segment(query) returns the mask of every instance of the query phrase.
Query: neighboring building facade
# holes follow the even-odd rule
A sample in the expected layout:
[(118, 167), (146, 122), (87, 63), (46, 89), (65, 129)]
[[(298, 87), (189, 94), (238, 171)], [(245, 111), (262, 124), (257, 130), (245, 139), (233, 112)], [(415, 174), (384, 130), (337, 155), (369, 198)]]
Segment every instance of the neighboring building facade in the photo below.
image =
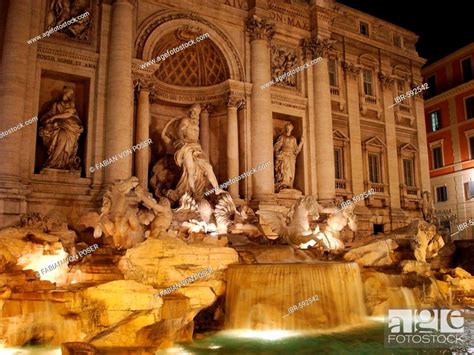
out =
[[(416, 34), (331, 0), (252, 1), (238, 0), (179, 1), (169, 0), (83, 0), (75, 11), (66, 6), (67, 0), (2, 0), (0, 12), (8, 14), (1, 21), (0, 130), (4, 131), (38, 114), (46, 103), (56, 99), (63, 86), (73, 87), (77, 114), (82, 123), (77, 152), (81, 169), (74, 172), (43, 168), (48, 154), (40, 137), (38, 124), (32, 124), (0, 140), (0, 226), (9, 223), (25, 212), (49, 212), (54, 209), (95, 208), (99, 207), (104, 187), (116, 180), (135, 175), (147, 186), (154, 162), (168, 153), (161, 142), (161, 131), (170, 119), (184, 115), (190, 104), (199, 103), (205, 108), (201, 113), (200, 133), (201, 145), (208, 154), (218, 180), (222, 182), (267, 161), (273, 161), (273, 143), (287, 122), (293, 124), (296, 138), (306, 137), (296, 161), (294, 188), (306, 195), (315, 195), (323, 202), (339, 202), (373, 188), (376, 193), (357, 205), (360, 233), (367, 234), (392, 230), (420, 217), (421, 194), (430, 188), (423, 100), (419, 95), (389, 109), (396, 96), (422, 83), (421, 68), (425, 61), (415, 52)], [(261, 207), (274, 204), (288, 205), (298, 194), (274, 193), (274, 170), (268, 167), (230, 188), (231, 194)], [(65, 19), (84, 11), (91, 13), (86, 21), (28, 45), (27, 41)], [(150, 136), (154, 143), (150, 148), (121, 158), (105, 168), (92, 171), (95, 164), (127, 149)], [(145, 62), (204, 33), (210, 37), (144, 69)], [(325, 59), (267, 88), (261, 87), (276, 76), (321, 56)]]
[[(426, 122), (430, 163), (430, 172), (432, 191), (437, 215), (444, 226), (449, 227), (453, 234), (459, 231), (457, 226), (474, 217), (474, 79), (473, 75), (474, 67), (474, 43), (472, 43), (426, 67), (422, 71), (424, 81), (430, 85), (426, 94), (425, 103)], [(455, 238), (473, 238), (472, 226), (453, 236)]]

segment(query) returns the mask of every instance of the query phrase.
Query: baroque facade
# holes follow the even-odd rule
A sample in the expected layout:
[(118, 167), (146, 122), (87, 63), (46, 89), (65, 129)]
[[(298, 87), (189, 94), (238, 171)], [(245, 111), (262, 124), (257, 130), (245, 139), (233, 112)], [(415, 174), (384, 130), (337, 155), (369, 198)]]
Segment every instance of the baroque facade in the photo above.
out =
[[(430, 88), (426, 95), (425, 104), (427, 134), (430, 162), (430, 174), (432, 189), (432, 194), (435, 204), (435, 213), (442, 224), (452, 232), (454, 239), (473, 239), (473, 229), (469, 221), (474, 215), (474, 77), (474, 43), (468, 45), (424, 68), (422, 72), (425, 81), (429, 84)], [(456, 226), (468, 222), (469, 227), (460, 229)]]
[[(209, 157), (218, 181), (223, 182), (268, 161), (274, 161), (274, 144), (289, 122), (293, 125), (292, 135), (298, 140), (305, 138), (295, 162), (292, 190), (275, 192), (275, 171), (271, 168), (263, 169), (238, 183), (228, 186), (233, 199), (247, 201), (260, 208), (278, 205), (288, 206), (299, 193), (316, 196), (324, 203), (339, 203), (371, 189), (376, 192), (356, 207), (361, 234), (389, 231), (421, 215), (422, 192), (430, 190), (423, 98), (416, 96), (390, 108), (399, 92), (422, 83), (421, 68), (425, 61), (415, 52), (416, 34), (331, 0), (292, 1), (236, 0), (177, 1), (165, 0), (85, 0), (73, 3), (67, 0), (2, 0), (0, 12), (7, 15), (1, 18), (0, 131), (5, 131), (32, 117), (38, 116), (38, 121), (0, 139), (0, 226), (16, 221), (20, 214), (30, 212), (50, 213), (54, 210), (90, 209), (98, 207), (105, 187), (115, 181), (136, 175), (143, 187), (148, 187), (154, 164), (170, 153), (161, 139), (162, 130), (171, 119), (184, 116), (190, 106), (198, 102), (203, 109), (200, 114), (200, 144)], [(51, 145), (43, 135), (54, 131), (69, 153), (58, 160), (64, 163), (49, 166)], [(86, 12), (90, 16), (69, 27), (33, 42), (26, 42), (67, 18)], [(153, 145), (125, 155), (103, 168), (95, 169), (96, 165), (151, 137)], [(207, 38), (149, 65), (148, 61), (203, 34), (208, 34)], [(323, 60), (268, 87), (263, 86), (274, 78), (319, 57)], [(49, 118), (57, 116), (67, 126), (63, 133)], [(75, 134), (71, 136), (68, 124), (73, 126)]]

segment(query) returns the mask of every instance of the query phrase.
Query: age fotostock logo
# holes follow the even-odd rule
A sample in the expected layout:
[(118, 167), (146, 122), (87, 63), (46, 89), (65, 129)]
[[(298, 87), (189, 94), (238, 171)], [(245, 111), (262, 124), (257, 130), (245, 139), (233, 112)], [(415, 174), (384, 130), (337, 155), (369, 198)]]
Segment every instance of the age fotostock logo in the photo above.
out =
[(388, 313), (385, 324), (385, 346), (390, 348), (403, 347), (415, 348), (428, 347), (444, 347), (461, 346), (466, 344), (466, 335), (464, 329), (464, 310), (436, 309), (431, 310), (391, 309)]

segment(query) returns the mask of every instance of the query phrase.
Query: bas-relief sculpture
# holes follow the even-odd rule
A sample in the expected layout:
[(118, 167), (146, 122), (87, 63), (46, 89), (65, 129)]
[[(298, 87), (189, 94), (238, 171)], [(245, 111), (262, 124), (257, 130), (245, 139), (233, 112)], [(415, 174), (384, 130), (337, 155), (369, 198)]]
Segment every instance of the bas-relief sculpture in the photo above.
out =
[(79, 169), (81, 161), (77, 154), (79, 137), (83, 131), (83, 126), (81, 120), (75, 107), (73, 88), (65, 86), (63, 92), (61, 99), (49, 102), (46, 112), (40, 116), (39, 125), (39, 135), (42, 139), (43, 144), (47, 149), (47, 160), (42, 167), (46, 168), (76, 171)]
[[(271, 65), (272, 71), (272, 77), (277, 78), (288, 72), (297, 66), (297, 56), (294, 50), (273, 45), (272, 48), (272, 61)], [(283, 78), (282, 80), (277, 82), (276, 85), (282, 85), (294, 88), (297, 86), (297, 75), (291, 75)]]
[(198, 104), (194, 104), (188, 111), (188, 116), (176, 118), (169, 121), (164, 128), (161, 136), (164, 142), (174, 148), (174, 157), (176, 165), (182, 169), (181, 177), (175, 189), (165, 191), (165, 195), (173, 201), (176, 201), (187, 192), (194, 198), (198, 200), (202, 199), (205, 191), (209, 188), (214, 188), (217, 194), (223, 192), (218, 183), (212, 167), (207, 156), (203, 150), (199, 141), (199, 120), (202, 107)]
[(86, 6), (80, 6), (83, 5), (80, 1), (72, 0), (51, 0), (49, 10), (47, 16), (47, 28), (50, 29), (63, 23), (88, 11), (89, 15), (62, 29), (59, 31), (66, 34), (70, 37), (81, 40), (89, 40), (89, 29), (92, 23), (92, 16), (90, 12), (90, 7)]
[(290, 122), (284, 125), (284, 133), (278, 136), (274, 145), (275, 161), (275, 191), (278, 192), (283, 189), (292, 189), (293, 187), (295, 176), (296, 159), (302, 148), (304, 140), (304, 136), (298, 145), (296, 138), (292, 134), (294, 127)]

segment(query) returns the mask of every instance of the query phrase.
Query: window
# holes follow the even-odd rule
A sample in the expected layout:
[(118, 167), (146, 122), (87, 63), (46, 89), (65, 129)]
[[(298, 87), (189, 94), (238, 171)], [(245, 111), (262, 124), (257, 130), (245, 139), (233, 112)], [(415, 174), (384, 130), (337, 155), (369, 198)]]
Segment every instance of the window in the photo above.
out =
[(474, 136), (470, 137), (469, 138), (469, 143), (470, 155), (470, 159), (474, 159)]
[(343, 150), (340, 148), (335, 148), (334, 151), (335, 172), (335, 178), (338, 179), (344, 179), (343, 162)]
[(433, 163), (434, 170), (435, 169), (437, 169), (443, 167), (443, 160), (442, 153), (442, 149), (440, 146), (432, 149)]
[(414, 171), (414, 163), (413, 159), (404, 158), (403, 161), (404, 178), (405, 184), (406, 186), (413, 187), (415, 186)]
[(373, 86), (372, 71), (368, 69), (363, 69), (363, 79), (364, 91), (365, 95), (374, 96), (373, 93)]
[(401, 79), (397, 79), (397, 87), (398, 95), (405, 94), (405, 81)]
[(440, 115), (440, 111), (435, 111), (430, 113), (431, 128), (432, 132), (434, 132), (440, 129), (441, 129), (441, 122)]
[(472, 69), (471, 58), (468, 58), (461, 61), (461, 65), (463, 78), (463, 82), (465, 82), (469, 81), (473, 79), (473, 74)]
[(429, 77), (428, 76), (427, 81), (428, 86), (427, 95), (428, 97), (432, 97), (436, 95), (436, 79), (435, 75), (433, 75)]
[(381, 183), (380, 164), (380, 154), (373, 153), (369, 153), (368, 155), (369, 171), (369, 178), (370, 182), (375, 183)]
[(367, 36), (369, 36), (369, 26), (368, 24), (364, 22), (360, 22), (359, 26), (359, 30), (360, 34)]
[(469, 200), (473, 198), (474, 198), (474, 181), (470, 181), (464, 184), (465, 187), (466, 199)]
[(337, 72), (336, 59), (332, 58), (331, 57), (328, 61), (328, 65), (329, 77), (330, 85), (334, 87), (337, 87)]
[(470, 119), (474, 118), (474, 96), (473, 96), (465, 99), (465, 105), (466, 115), (466, 119)]
[(402, 47), (401, 42), (401, 36), (396, 34), (394, 34), (393, 37), (393, 45), (396, 47), (400, 48)]
[(442, 187), (437, 187), (436, 190), (437, 202), (443, 202), (447, 201), (448, 197), (447, 196), (447, 187), (445, 186), (440, 186)]

